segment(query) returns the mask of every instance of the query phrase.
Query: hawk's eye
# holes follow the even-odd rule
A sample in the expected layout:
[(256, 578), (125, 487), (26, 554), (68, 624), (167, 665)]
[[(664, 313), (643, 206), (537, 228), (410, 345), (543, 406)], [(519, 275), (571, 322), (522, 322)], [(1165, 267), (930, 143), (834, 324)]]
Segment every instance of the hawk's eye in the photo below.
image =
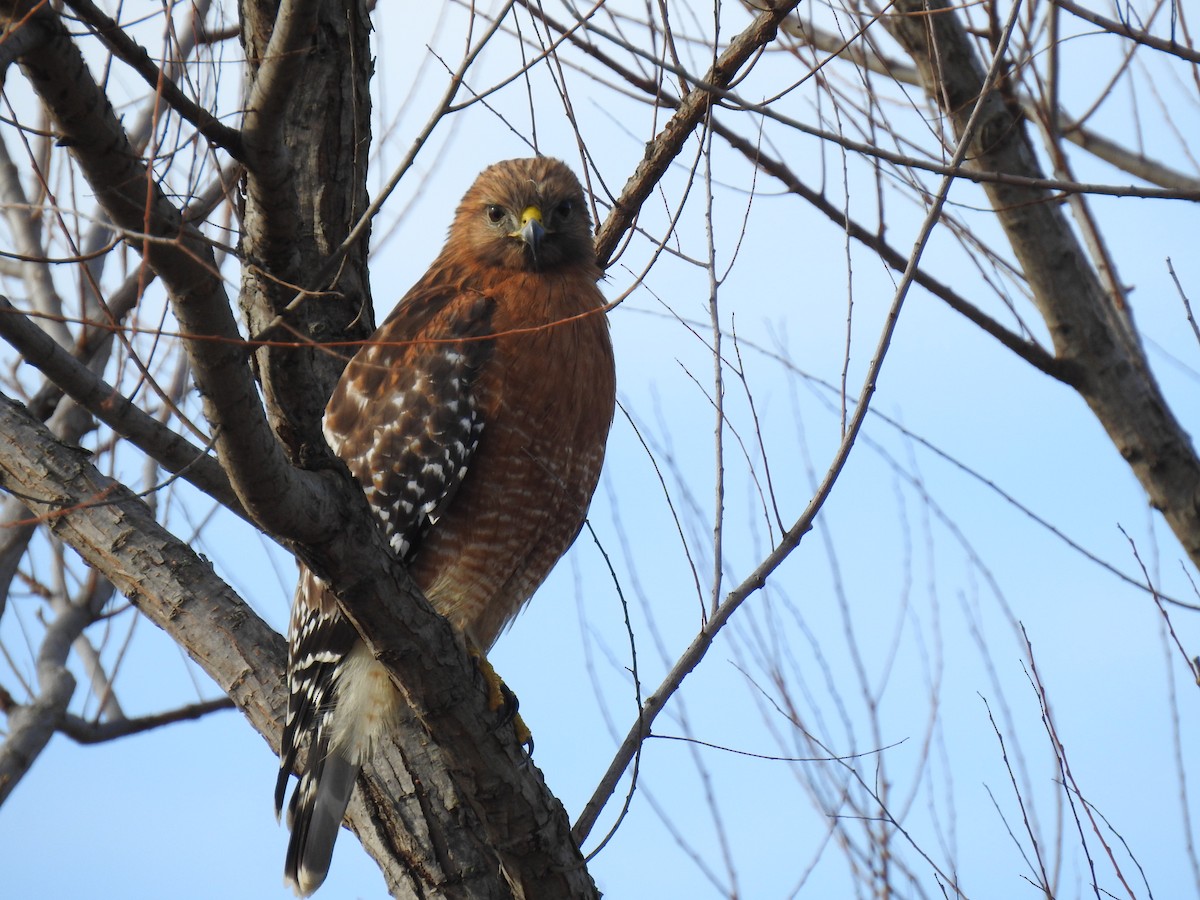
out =
[(561, 202), (556, 208), (556, 214), (561, 218), (565, 218), (569, 216), (575, 207), (575, 204), (573, 200), (568, 199)]
[(489, 205), (486, 211), (489, 221), (494, 224), (497, 224), (504, 220), (506, 215), (505, 210), (501, 205)]

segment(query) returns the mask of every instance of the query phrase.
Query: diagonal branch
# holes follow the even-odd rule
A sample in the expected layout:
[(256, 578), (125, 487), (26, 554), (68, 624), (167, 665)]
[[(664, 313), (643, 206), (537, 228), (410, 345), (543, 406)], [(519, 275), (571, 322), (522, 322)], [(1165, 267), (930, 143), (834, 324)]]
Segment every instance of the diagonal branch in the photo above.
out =
[(1148, 47), (1175, 56), (1192, 63), (1200, 63), (1200, 51), (1175, 41), (1156, 37), (1145, 31), (1137, 30), (1122, 22), (1109, 19), (1070, 0), (1051, 0), (1055, 5), (1100, 27), (1110, 33), (1131, 40)]
[(107, 216), (119, 230), (142, 237), (134, 244), (165, 284), (184, 335), (184, 342), (220, 459), (245, 510), (272, 533), (299, 540), (319, 540), (327, 535), (321, 510), (339, 506), (329, 482), (291, 468), (269, 427), (247, 363), (247, 355), (209, 245), (195, 227), (185, 222), (130, 146), (122, 128), (59, 17), (31, 0), (20, 0), (10, 15), (25, 16), (21, 27), (40, 30), (44, 39), (38, 49), (22, 56), (19, 63), (51, 115), (61, 143), (69, 147)]
[[(903, 303), (919, 269), (920, 258), (932, 232), (939, 222), (942, 209), (951, 187), (957, 179), (957, 171), (973, 147), (972, 141), (984, 118), (985, 104), (981, 101), (972, 107), (964, 126), (964, 133), (929, 209), (894, 296), (866, 373), (854, 410), (832, 460), (815, 492), (800, 516), (756, 569), (725, 597), (655, 691), (648, 698), (572, 830), (573, 836), (581, 845), (590, 832), (609, 797), (645, 739), (650, 736), (653, 722), (687, 677), (703, 659), (720, 631), (743, 602), (766, 585), (767, 580), (790, 555), (810, 529), (837, 481), (850, 455), (866, 417)], [(1014, 5), (1002, 39), (992, 60), (986, 82), (989, 87), (996, 81), (1020, 3)]]
[[(1090, 259), (1059, 206), (1045, 190), (1030, 186), (986, 181), (984, 188), (1032, 292), (1033, 300), (1046, 323), (1059, 361), (1079, 373), (1074, 383), (1145, 490), (1153, 506), (1160, 511), (1193, 562), (1200, 566), (1200, 463), (1191, 440), (1167, 404), (1152, 373), (1128, 309), (1126, 296), (1107, 294)], [(972, 167), (1034, 179), (1043, 175), (1023, 118), (1008, 107), (998, 90), (981, 95), (985, 88), (982, 68), (973, 42), (957, 14), (942, 0), (897, 0), (897, 10), (908, 14), (888, 18), (885, 24), (916, 62), (928, 91), (961, 135), (967, 113), (981, 97), (986, 113), (971, 162)]]
[(674, 114), (661, 131), (647, 147), (645, 156), (629, 179), (608, 216), (598, 231), (596, 239), (597, 259), (602, 269), (609, 266), (617, 246), (627, 231), (633, 228), (642, 205), (680, 152), (684, 143), (706, 117), (714, 97), (714, 89), (727, 89), (744, 64), (758, 51), (776, 37), (779, 24), (798, 4), (800, 0), (785, 0), (773, 8), (757, 16), (750, 26), (734, 39), (698, 85), (682, 97)]
[[(885, 263), (900, 272), (906, 264), (906, 257), (876, 234), (850, 219), (818, 192), (807, 187), (784, 162), (763, 153), (762, 148), (713, 117), (709, 127), (751, 162), (780, 181), (786, 189), (810, 203), (856, 240), (878, 253)], [(1036, 343), (1012, 332), (965, 298), (923, 270), (916, 275), (916, 282), (1042, 372), (1069, 385), (1073, 376), (1070, 368)], [(663, 92), (655, 82), (639, 75), (578, 35), (570, 34), (569, 38), (576, 47), (609, 69), (662, 106), (678, 109), (680, 100)], [(1172, 190), (1190, 191), (1200, 195), (1200, 182), (1157, 164), (1145, 157), (1139, 157), (1133, 173)], [(1009, 179), (1013, 182), (1067, 191), (1092, 191), (1103, 186), (1052, 182), (1046, 179)], [(801, 33), (819, 48), (831, 51), (845, 44), (841, 39), (805, 27)], [(1067, 138), (1083, 142), (1104, 159), (1119, 164), (1091, 145), (1105, 140), (1092, 133), (1073, 129)], [(888, 158), (885, 154), (866, 145), (854, 145), (837, 135), (820, 133), (821, 138), (839, 143), (851, 150)], [(918, 77), (915, 68), (896, 74), (898, 64), (892, 61), (874, 62), (878, 69), (917, 83)], [(538, 7), (526, 6), (548, 27), (566, 36), (567, 28)], [(1005, 180), (1006, 173), (959, 172), (961, 178)], [(933, 173), (946, 175), (950, 168), (940, 165), (926, 167)], [(870, 66), (875, 57), (866, 55), (864, 60), (856, 56), (856, 63)], [(912, 159), (893, 158), (898, 165), (913, 165)], [(1134, 166), (1124, 150), (1122, 161), (1128, 166)], [(784, 21), (793, 24), (800, 21), (793, 15)], [(1113, 145), (1106, 148), (1111, 154), (1120, 150)]]
[[(471, 665), (445, 619), (409, 590), (403, 569), (382, 548), (383, 539), (366, 514), (346, 526), (342, 541), (328, 554), (339, 566), (331, 574), (346, 587), (341, 598), (388, 668), (404, 674), (399, 683), (413, 712), (396, 731), (397, 746), (387, 746), (367, 769), (349, 812), (350, 825), (381, 866), (392, 889), (407, 896), (462, 898), (512, 898), (512, 883), (542, 899), (597, 896), (570, 835), (567, 816), (515, 742), (510, 729), (496, 730), (484, 693), (471, 677)], [(283, 641), (213, 573), (210, 564), (160, 526), (149, 510), (123, 486), (99, 473), (85, 454), (60, 443), (16, 403), (0, 395), (0, 486), (16, 494), (60, 538), (105, 576), (209, 673), (277, 752), (285, 705)], [(395, 648), (421, 646), (421, 654), (397, 652)], [(404, 597), (405, 603), (382, 602), (380, 597)]]
[(245, 150), (241, 133), (219, 121), (206, 109), (189, 98), (167, 74), (154, 64), (146, 50), (131, 37), (121, 26), (89, 0), (64, 0), (82, 22), (89, 26), (99, 39), (115, 56), (123, 61), (153, 89), (159, 93), (164, 101), (184, 119), (193, 124), (204, 137), (239, 161), (245, 162)]

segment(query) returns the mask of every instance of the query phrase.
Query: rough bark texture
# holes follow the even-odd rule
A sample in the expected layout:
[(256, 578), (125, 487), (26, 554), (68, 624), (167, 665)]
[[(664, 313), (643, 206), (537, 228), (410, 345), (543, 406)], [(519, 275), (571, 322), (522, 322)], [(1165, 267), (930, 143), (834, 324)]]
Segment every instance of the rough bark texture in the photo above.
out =
[[(983, 185), (1028, 283), (1052, 339), (1056, 355), (1142, 485), (1154, 507), (1160, 510), (1195, 565), (1200, 565), (1200, 465), (1191, 440), (1168, 407), (1151, 372), (1124, 298), (1105, 291), (1086, 251), (1074, 233), (1060, 203), (1046, 190), (988, 182)], [(899, 0), (897, 13), (883, 20), (917, 64), (928, 92), (952, 121), (956, 134), (960, 134), (983, 85), (984, 71), (974, 42), (964, 29), (958, 15), (941, 0)], [(1044, 177), (1019, 109), (1007, 105), (999, 89), (984, 101), (986, 115), (971, 156), (975, 168), (1034, 178)]]
[[(372, 70), (368, 16), (363, 2), (265, 2), (242, 0), (242, 39), (249, 66), (248, 102), (244, 133), (249, 162), (240, 248), (246, 259), (239, 302), (251, 335), (282, 343), (363, 340), (375, 329), (367, 273), (368, 233), (341, 258), (333, 256), (368, 205), (366, 175), (370, 136), (370, 77)], [(326, 453), (319, 427), (324, 406), (353, 348), (330, 350), (267, 345), (256, 348), (254, 358), (272, 426), (295, 462)]]
[[(348, 591), (368, 611), (361, 621), (389, 651), (381, 656), (413, 676), (405, 680), (414, 711), (362, 778), (349, 811), (350, 825), (380, 865), (394, 896), (432, 898), (593, 897), (597, 895), (570, 835), (565, 812), (512, 739), (511, 729), (495, 730), (482, 693), (446, 622), (421, 601), (404, 604), (401, 617), (375, 598), (379, 576), (392, 581), (394, 597), (403, 593), (383, 557), (365, 539), (346, 565), (363, 573)], [(286, 701), (283, 684), (284, 642), (213, 571), (211, 565), (157, 523), (150, 510), (125, 487), (96, 471), (86, 453), (61, 443), (14, 401), (0, 397), (0, 486), (24, 499), (34, 515), (42, 516), (53, 532), (103, 574), (151, 620), (175, 639), (233, 700), (277, 753)], [(70, 685), (44, 694), (43, 703), (65, 707)], [(424, 642), (422, 653), (398, 654), (395, 648), (416, 640)], [(348, 541), (365, 537), (351, 526)], [(269, 785), (264, 785), (264, 812), (269, 806)], [(30, 735), (48, 741), (52, 731)]]
[(287, 702), (282, 679), (284, 643), (214, 572), (211, 565), (156, 522), (151, 511), (124, 486), (96, 471), (86, 452), (62, 443), (14, 401), (0, 396), (0, 481), (5, 489), (24, 500), (33, 515), (41, 517), (55, 535), (73, 548), (155, 623), (166, 631), (201, 665), (268, 739), (276, 733)]

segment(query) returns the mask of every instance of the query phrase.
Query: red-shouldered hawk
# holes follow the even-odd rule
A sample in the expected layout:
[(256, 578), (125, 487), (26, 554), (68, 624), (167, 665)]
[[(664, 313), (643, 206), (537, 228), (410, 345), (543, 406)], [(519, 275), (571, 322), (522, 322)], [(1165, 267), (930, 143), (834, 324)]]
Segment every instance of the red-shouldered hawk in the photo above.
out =
[[(360, 482), (388, 540), (426, 596), (478, 653), (486, 653), (578, 535), (598, 479), (615, 404), (614, 361), (583, 188), (568, 167), (555, 159), (533, 158), (499, 162), (482, 172), (458, 206), (445, 248), (348, 366), (327, 405), (323, 429), (330, 444)], [(313, 893), (326, 877), (333, 846), (360, 766), (391, 726), (400, 700), (385, 671), (370, 655), (322, 582), (302, 566), (289, 629), (288, 706), (275, 799), (278, 813), (299, 746), (309, 736), (308, 762), (288, 807), (290, 838), (284, 877), (302, 897)]]

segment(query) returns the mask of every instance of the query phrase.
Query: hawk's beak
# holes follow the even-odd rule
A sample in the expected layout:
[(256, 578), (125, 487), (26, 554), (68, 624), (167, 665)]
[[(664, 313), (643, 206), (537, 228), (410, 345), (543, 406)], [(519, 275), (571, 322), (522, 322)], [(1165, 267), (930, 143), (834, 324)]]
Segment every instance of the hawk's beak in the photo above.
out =
[(529, 206), (521, 213), (519, 229), (510, 236), (521, 239), (529, 246), (535, 257), (541, 241), (545, 233), (542, 214), (539, 208), (535, 206)]

